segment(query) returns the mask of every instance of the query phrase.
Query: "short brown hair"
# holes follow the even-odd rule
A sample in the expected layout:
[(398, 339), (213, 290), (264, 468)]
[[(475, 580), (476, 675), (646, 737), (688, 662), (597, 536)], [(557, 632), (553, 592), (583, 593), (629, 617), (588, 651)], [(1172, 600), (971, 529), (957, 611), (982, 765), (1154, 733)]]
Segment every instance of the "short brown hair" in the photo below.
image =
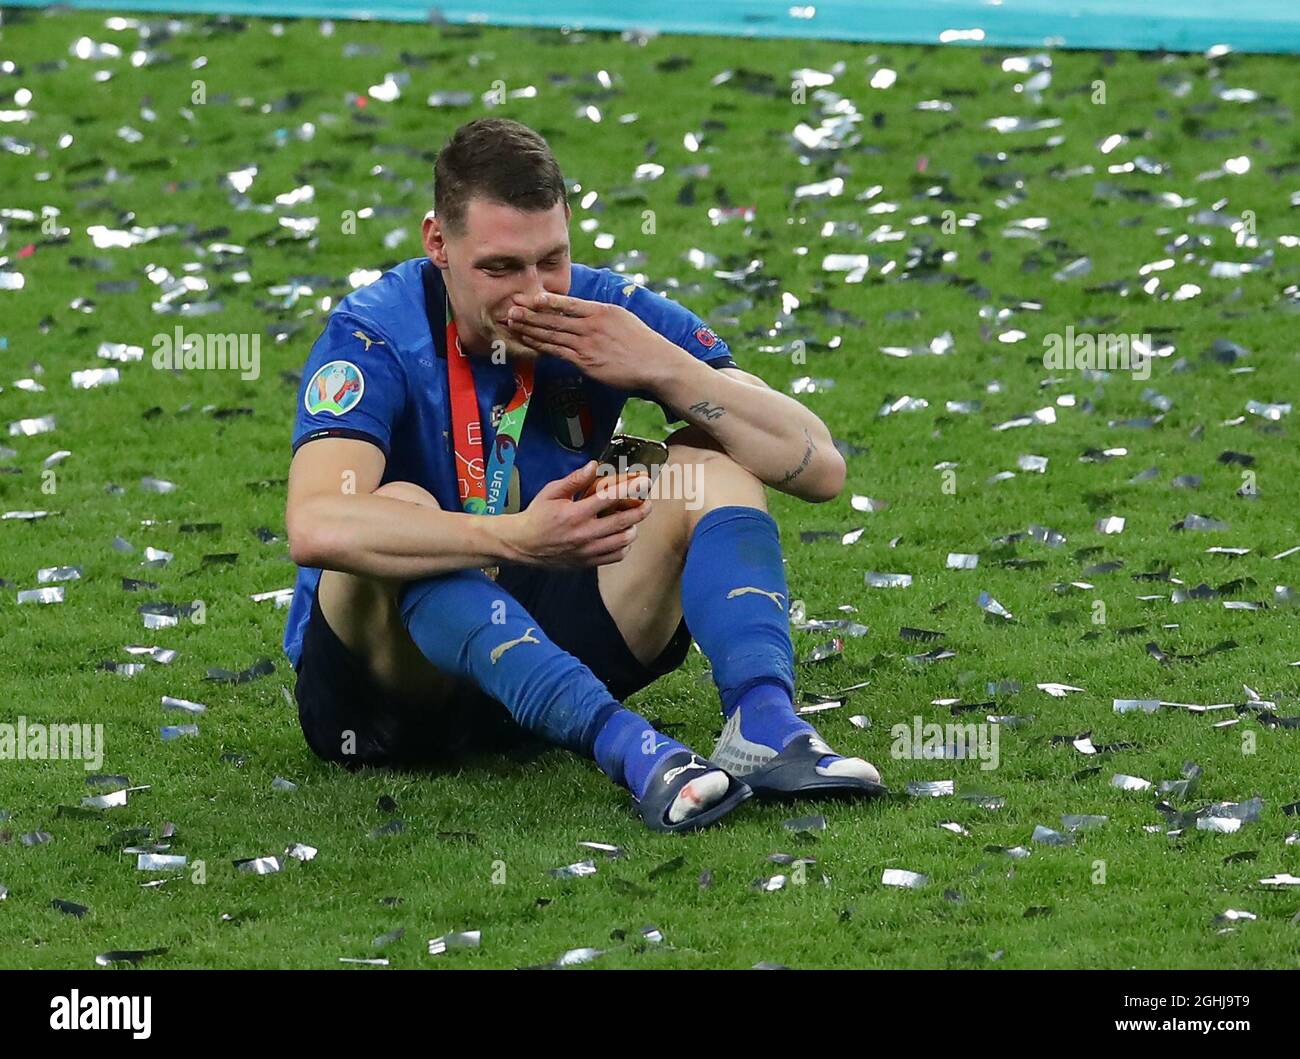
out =
[(446, 228), (457, 234), (464, 231), (470, 199), (476, 195), (525, 211), (544, 211), (567, 200), (567, 189), (559, 166), (545, 139), (533, 129), (513, 120), (501, 118), (477, 118), (459, 127), (436, 157), (434, 177), (434, 207), (436, 216)]

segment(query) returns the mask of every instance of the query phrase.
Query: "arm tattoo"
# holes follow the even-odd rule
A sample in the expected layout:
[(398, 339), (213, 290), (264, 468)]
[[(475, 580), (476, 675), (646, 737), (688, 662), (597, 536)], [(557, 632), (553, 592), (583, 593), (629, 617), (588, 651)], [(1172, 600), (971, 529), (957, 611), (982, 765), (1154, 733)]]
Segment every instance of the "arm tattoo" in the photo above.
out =
[(725, 409), (720, 405), (710, 407), (707, 401), (702, 400), (691, 406), (689, 406), (688, 411), (696, 414), (710, 421), (719, 418), (725, 414)]
[(809, 464), (816, 447), (807, 428), (804, 428), (804, 433), (807, 443), (802, 459), (799, 465), (791, 470), (777, 483), (777, 487), (788, 485), (804, 471)]

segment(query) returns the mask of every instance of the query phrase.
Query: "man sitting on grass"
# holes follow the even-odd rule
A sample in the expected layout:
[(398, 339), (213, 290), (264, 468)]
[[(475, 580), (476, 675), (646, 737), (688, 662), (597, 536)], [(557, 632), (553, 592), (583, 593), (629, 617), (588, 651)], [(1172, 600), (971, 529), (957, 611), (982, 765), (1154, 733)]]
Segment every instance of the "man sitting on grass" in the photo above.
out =
[[(307, 358), (297, 407), (286, 516), (292, 558), (300, 567), (283, 643), (297, 671), (296, 695), (305, 738), (319, 757), (353, 767), (439, 764), (471, 749), (500, 748), (530, 734), (594, 759), (604, 773), (631, 792), (648, 827), (667, 832), (693, 829), (717, 821), (751, 794), (878, 793), (880, 774), (863, 759), (839, 757), (793, 709), (794, 669), (779, 532), (765, 505), (765, 485), (815, 503), (833, 499), (843, 487), (846, 467), (823, 423), (802, 405), (737, 368), (726, 344), (693, 313), (611, 271), (570, 263), (566, 185), (546, 141), (521, 123), (479, 118), (459, 128), (435, 161), (435, 208), (423, 223), (424, 256), (404, 262), (340, 302)], [(710, 661), (726, 721), (711, 761), (658, 731), (620, 701), (681, 665), (693, 637)], [(671, 470), (691, 469), (699, 496), (650, 498), (647, 477), (604, 481), (590, 497), (600, 457), (629, 395), (654, 401), (684, 426), (669, 436), (665, 481), (688, 481)]]

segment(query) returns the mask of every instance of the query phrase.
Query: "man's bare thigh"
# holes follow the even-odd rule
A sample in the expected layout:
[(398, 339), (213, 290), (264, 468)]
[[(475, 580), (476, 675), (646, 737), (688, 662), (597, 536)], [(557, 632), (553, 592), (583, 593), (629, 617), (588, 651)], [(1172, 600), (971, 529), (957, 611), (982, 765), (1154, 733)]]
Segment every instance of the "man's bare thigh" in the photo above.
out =
[[(453, 689), (456, 679), (435, 669), (409, 636), (398, 607), (403, 582), (372, 578), (326, 569), (321, 576), (317, 591), (321, 611), (336, 636), (351, 652), (363, 661), (376, 685), (411, 702), (440, 701)], [(376, 493), (409, 502), (437, 506), (436, 500), (424, 490), (410, 483), (394, 482), (381, 487)]]

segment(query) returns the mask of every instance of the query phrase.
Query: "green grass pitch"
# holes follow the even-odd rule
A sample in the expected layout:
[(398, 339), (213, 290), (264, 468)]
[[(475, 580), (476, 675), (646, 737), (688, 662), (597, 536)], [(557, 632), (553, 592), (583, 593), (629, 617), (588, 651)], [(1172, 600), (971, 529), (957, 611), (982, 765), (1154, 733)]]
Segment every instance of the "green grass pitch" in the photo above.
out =
[[(1297, 580), (1296, 490), (1300, 467), (1290, 414), (1273, 421), (1245, 409), (1297, 397), (1297, 64), (1286, 58), (1056, 53), (1040, 99), (994, 50), (654, 37), (347, 23), (186, 20), (169, 36), (106, 28), (104, 14), (7, 17), (0, 56), (18, 68), (0, 76), (1, 273), (23, 275), (22, 289), (0, 289), (0, 424), (54, 414), (54, 432), (1, 438), (0, 510), (53, 512), (0, 524), (0, 721), (103, 723), (107, 772), (144, 786), (125, 807), (76, 813), (89, 789), (82, 761), (0, 761), (0, 962), (12, 968), (89, 967), (100, 952), (165, 947), (146, 967), (340, 967), (339, 958), (387, 958), (396, 967), (515, 967), (546, 963), (577, 947), (604, 950), (590, 967), (1295, 967), (1300, 891), (1259, 880), (1300, 870), (1299, 820), (1282, 809), (1300, 800), (1296, 707), (1300, 622), (1274, 589)], [(282, 523), (296, 372), (352, 272), (416, 256), (436, 150), (459, 122), (488, 111), (524, 120), (547, 135), (568, 177), (600, 196), (573, 218), (574, 259), (639, 273), (713, 322), (746, 368), (786, 391), (802, 375), (836, 384), (801, 396), (853, 450), (845, 494), (820, 507), (769, 493), (783, 535), (791, 592), (815, 619), (849, 618), (870, 628), (833, 659), (799, 666), (803, 693), (871, 683), (814, 720), (834, 747), (876, 761), (895, 795), (868, 805), (747, 806), (720, 828), (689, 838), (651, 836), (595, 767), (563, 753), (473, 762), (450, 774), (345, 774), (311, 756), (286, 697), (294, 676), (279, 649), (285, 612), (249, 596), (293, 584)], [(1172, 342), (1146, 380), (1044, 368), (1043, 338), (1068, 326)], [(705, 659), (693, 650), (686, 664), (629, 703), (706, 753), (721, 723)], [(893, 725), (982, 721), (989, 712), (1023, 720), (1000, 730), (1000, 764), (891, 757)], [(153, 369), (151, 339), (175, 329), (261, 335), (261, 375)], [(1155, 805), (1189, 760), (1204, 770), (1180, 810), (1260, 796), (1260, 817), (1230, 835), (1173, 826)], [(851, 144), (801, 160), (791, 136), (830, 113), (816, 85), (792, 100), (797, 70), (823, 71), (858, 116)], [(184, 872), (141, 873), (120, 833), (170, 823)], [(115, 385), (75, 390), (70, 373), (98, 366), (102, 341), (145, 347)], [(155, 312), (157, 268), (207, 283), (180, 300), (221, 303), (211, 316)], [(1113, 698), (1246, 704), (1248, 684), (1273, 708), (1115, 713)], [(43, 567), (82, 566), (60, 605), (17, 604)], [(146, 631), (140, 603), (204, 601), (205, 621)], [(295, 841), (319, 848), (315, 859), (262, 877), (235, 870), (234, 860), (280, 854)], [(163, 741), (159, 727), (193, 720), (160, 708), (166, 694), (207, 704), (196, 736)], [(99, 668), (137, 643), (177, 651), (131, 678)], [(1031, 842), (1037, 824), (1061, 831), (1063, 813), (1108, 817), (1064, 847)], [(96, 249), (93, 227), (176, 226), (137, 246)], [(275, 673), (238, 685), (205, 681), (210, 667), (242, 668), (272, 658)], [(1156, 570), (1223, 595), (1173, 604), (1174, 583), (1133, 578)], [(428, 938), (481, 929), (480, 947), (429, 956)], [(626, 428), (660, 437), (668, 430), (653, 405), (627, 410)], [(822, 267), (827, 254), (868, 254), (859, 283)], [(397, 100), (350, 101), (395, 72), (409, 73)], [(121, 58), (81, 59), (69, 50), (80, 37), (119, 44)], [(908, 782), (954, 779), (958, 797), (909, 797)], [(1065, 544), (996, 540), (1034, 524), (1060, 531)], [(1057, 422), (996, 431), (995, 425), (1051, 405)], [(222, 175), (258, 166), (242, 210)], [(1003, 115), (1059, 122), (1004, 134), (986, 123)], [(947, 355), (887, 356), (948, 332)], [(867, 571), (911, 573), (906, 589), (867, 588)], [(920, 890), (881, 885), (891, 867), (927, 875)], [(1230, 524), (1211, 532), (1170, 529), (1191, 512)], [(563, 881), (547, 870), (591, 857), (597, 873)], [(824, 814), (825, 831), (795, 835), (783, 821)], [(908, 394), (929, 407), (880, 417), (881, 405)], [(840, 196), (796, 195), (797, 188), (838, 177)], [(467, 106), (429, 107), (431, 92), (469, 92)], [(901, 640), (904, 625), (944, 632), (938, 644)], [(744, 206), (754, 217), (711, 224), (708, 210)], [(314, 201), (279, 207), (274, 198), (310, 183)], [(980, 554), (976, 570), (945, 569), (948, 552)], [(993, 595), (1016, 619), (986, 618), (979, 593)], [(315, 231), (297, 238), (280, 216), (319, 218)], [(1206, 354), (1219, 339), (1248, 350), (1232, 362)], [(1214, 261), (1255, 263), (1240, 277), (1211, 275)], [(1088, 757), (1060, 735), (1120, 746)], [(1112, 787), (1117, 772), (1151, 780), (1148, 792)], [(1005, 799), (998, 810), (960, 799), (975, 788)], [(833, 634), (796, 631), (800, 658)], [(174, 553), (166, 567), (141, 567), (146, 546)], [(609, 861), (578, 842), (617, 843), (625, 855)], [(931, 664), (907, 659), (937, 645), (957, 655)], [(852, 493), (889, 501), (881, 511), (854, 511)], [(1045, 473), (1017, 471), (1022, 454), (1048, 457)], [(995, 704), (960, 716), (934, 699)], [(1111, 514), (1128, 520), (1118, 536), (1093, 528)], [(145, 475), (177, 483), (166, 495), (141, 488)], [(123, 577), (157, 581), (157, 590), (123, 591)], [(797, 869), (768, 860), (772, 853), (816, 860)], [(768, 893), (752, 884), (781, 872), (788, 884)], [(658, 180), (633, 178), (647, 161), (665, 167)], [(1225, 609), (1223, 600), (1266, 601), (1267, 609)], [(1251, 467), (1219, 461), (1226, 450), (1253, 456)], [(1084, 688), (1055, 699), (1039, 681)], [(685, 257), (694, 248), (718, 257), (703, 269)], [(1245, 156), (1250, 168), (1198, 180)], [(1089, 274), (1054, 278), (1084, 256)], [(1029, 847), (1023, 860), (988, 847)]]

